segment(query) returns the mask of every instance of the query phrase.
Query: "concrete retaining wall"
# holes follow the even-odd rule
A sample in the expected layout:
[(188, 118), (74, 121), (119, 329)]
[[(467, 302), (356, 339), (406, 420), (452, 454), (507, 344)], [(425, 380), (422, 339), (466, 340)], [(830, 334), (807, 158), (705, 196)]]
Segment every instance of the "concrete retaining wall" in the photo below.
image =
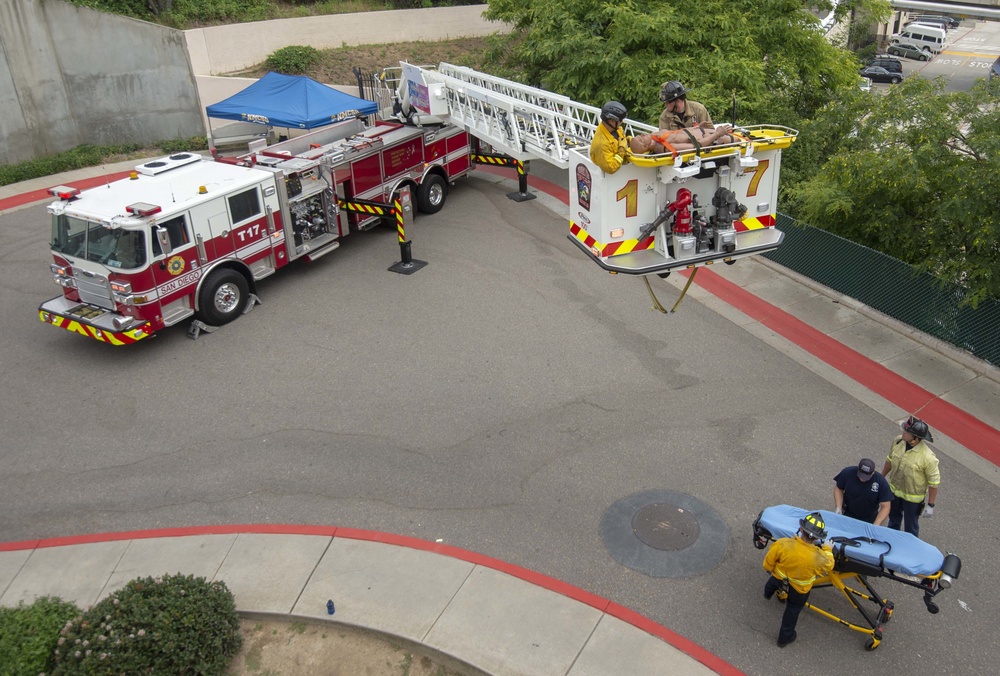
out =
[[(207, 122), (203, 109), (245, 88), (252, 80), (210, 77), (251, 67), (264, 61), (275, 50), (292, 45), (309, 45), (320, 49), (352, 45), (481, 36), (509, 30), (508, 26), (483, 20), (484, 5), (358, 13), (229, 25), (180, 31), (68, 4), (60, 0), (0, 0), (0, 163), (14, 163), (57, 153), (85, 143), (101, 145), (123, 142), (143, 143), (205, 134)], [(354, 87), (337, 87), (354, 94)]]
[(481, 36), (508, 30), (505, 24), (488, 22), (481, 17), (487, 5), (463, 5), (465, 6), (343, 14), (218, 26), (185, 31), (192, 66), (196, 75), (218, 75), (240, 71), (261, 63), (273, 52), (286, 46), (299, 45), (325, 49), (347, 46), (414, 41), (430, 41)]
[(144, 143), (204, 134), (204, 129), (194, 76), (189, 63), (183, 32), (80, 7), (57, 0), (0, 0), (0, 163), (14, 163), (60, 152), (82, 144)]

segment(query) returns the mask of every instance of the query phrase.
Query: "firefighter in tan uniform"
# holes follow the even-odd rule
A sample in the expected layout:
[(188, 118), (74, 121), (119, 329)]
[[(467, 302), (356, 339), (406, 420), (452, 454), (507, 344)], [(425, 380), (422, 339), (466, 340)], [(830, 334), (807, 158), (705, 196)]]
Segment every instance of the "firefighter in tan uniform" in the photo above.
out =
[(668, 81), (661, 86), (659, 97), (666, 107), (659, 117), (659, 129), (664, 130), (673, 130), (713, 124), (710, 116), (704, 105), (695, 101), (688, 101), (686, 95), (688, 91), (679, 81)]
[(796, 640), (797, 635), (795, 629), (799, 615), (805, 605), (814, 582), (820, 577), (829, 573), (834, 568), (834, 560), (830, 546), (820, 546), (826, 535), (825, 524), (819, 512), (812, 512), (800, 520), (800, 529), (794, 537), (780, 539), (773, 543), (764, 559), (763, 566), (771, 575), (764, 587), (764, 598), (771, 599), (774, 593), (787, 584), (787, 598), (777, 642), (781, 648)]
[(894, 439), (882, 473), (888, 480), (894, 498), (889, 513), (888, 528), (901, 529), (915, 536), (919, 536), (919, 516), (930, 517), (933, 513), (940, 483), (939, 460), (925, 441), (934, 441), (926, 422), (911, 416), (901, 424), (902, 434)]

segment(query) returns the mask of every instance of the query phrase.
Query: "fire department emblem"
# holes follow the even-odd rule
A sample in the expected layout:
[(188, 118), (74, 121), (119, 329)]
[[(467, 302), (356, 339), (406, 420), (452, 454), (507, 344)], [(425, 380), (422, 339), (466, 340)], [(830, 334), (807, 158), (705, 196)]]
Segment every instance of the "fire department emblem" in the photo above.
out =
[(182, 256), (173, 256), (168, 262), (167, 269), (171, 275), (177, 275), (184, 271), (185, 267), (185, 262)]
[(590, 211), (590, 196), (592, 185), (592, 177), (587, 167), (582, 164), (578, 164), (576, 168), (576, 175), (579, 205), (586, 210)]

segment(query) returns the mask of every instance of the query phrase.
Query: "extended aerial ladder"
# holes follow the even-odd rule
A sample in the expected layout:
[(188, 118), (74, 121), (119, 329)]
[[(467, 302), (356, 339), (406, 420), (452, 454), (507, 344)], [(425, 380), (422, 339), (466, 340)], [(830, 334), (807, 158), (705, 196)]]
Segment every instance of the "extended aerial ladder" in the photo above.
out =
[[(774, 250), (782, 244), (784, 234), (774, 228), (781, 151), (793, 142), (798, 132), (787, 127), (759, 125), (735, 129), (735, 142), (655, 155), (635, 155), (618, 172), (607, 174), (589, 159), (589, 146), (600, 121), (600, 109), (557, 94), (444, 62), (435, 68), (402, 64), (392, 116), (414, 124), (449, 123), (463, 127), (473, 136), (516, 161), (543, 160), (569, 171), (571, 240), (600, 266), (614, 273), (666, 276), (672, 270), (707, 265), (719, 260), (732, 264), (738, 258)], [(627, 136), (658, 132), (658, 128), (628, 119), (622, 125)]]

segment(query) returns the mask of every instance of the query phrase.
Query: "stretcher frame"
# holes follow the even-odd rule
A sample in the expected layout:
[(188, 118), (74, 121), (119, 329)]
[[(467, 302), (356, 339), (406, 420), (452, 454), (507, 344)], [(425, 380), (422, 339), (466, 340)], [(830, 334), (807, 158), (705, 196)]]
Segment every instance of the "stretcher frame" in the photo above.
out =
[[(959, 557), (948, 553), (940, 570), (931, 575), (905, 576), (894, 571), (852, 558), (847, 550), (863, 541), (871, 543), (876, 542), (868, 538), (833, 537), (826, 541), (831, 544), (834, 558), (834, 568), (829, 574), (818, 577), (811, 589), (833, 587), (842, 593), (863, 618), (867, 626), (850, 622), (825, 609), (807, 601), (805, 607), (852, 630), (869, 636), (864, 649), (874, 651), (884, 639), (883, 627), (891, 620), (894, 610), (894, 604), (879, 594), (868, 581), (868, 577), (882, 577), (922, 590), (924, 604), (930, 614), (937, 614), (940, 609), (933, 599), (941, 591), (951, 587), (951, 579), (957, 579), (961, 566)], [(753, 541), (756, 549), (764, 550), (776, 538), (760, 523), (763, 510), (753, 524), (754, 534)], [(780, 602), (787, 600), (787, 581), (775, 592)], [(866, 606), (865, 601), (877, 607), (877, 612)], [(849, 585), (856, 583), (863, 587), (863, 591)]]

